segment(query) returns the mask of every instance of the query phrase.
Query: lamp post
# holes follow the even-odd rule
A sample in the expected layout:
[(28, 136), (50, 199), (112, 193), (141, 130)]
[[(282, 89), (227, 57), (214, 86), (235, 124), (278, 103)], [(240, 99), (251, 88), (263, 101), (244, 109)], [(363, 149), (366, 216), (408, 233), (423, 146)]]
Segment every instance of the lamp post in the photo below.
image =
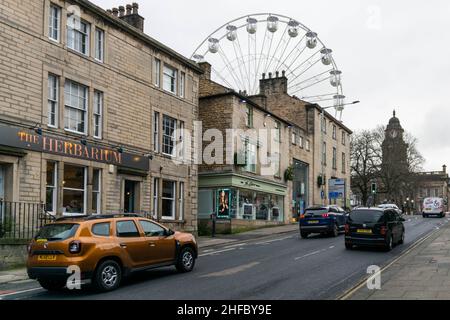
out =
[(325, 163), (326, 159), (324, 159), (324, 155), (326, 152), (324, 145), (325, 140), (324, 133), (324, 128), (325, 110), (332, 108), (338, 109), (342, 111), (344, 106), (348, 105), (352, 105), (360, 103), (360, 101), (359, 100), (344, 104), (342, 102), (345, 97), (343, 96), (335, 96), (336, 102), (335, 100), (335, 105), (332, 106), (322, 107), (321, 108), (320, 124), (321, 136), (321, 156), (320, 154), (321, 160), (321, 183), (322, 181), (321, 190), (321, 194), (323, 194), (322, 201), (322, 205), (325, 205), (325, 201), (326, 195), (324, 188), (325, 183), (324, 178), (325, 180)]

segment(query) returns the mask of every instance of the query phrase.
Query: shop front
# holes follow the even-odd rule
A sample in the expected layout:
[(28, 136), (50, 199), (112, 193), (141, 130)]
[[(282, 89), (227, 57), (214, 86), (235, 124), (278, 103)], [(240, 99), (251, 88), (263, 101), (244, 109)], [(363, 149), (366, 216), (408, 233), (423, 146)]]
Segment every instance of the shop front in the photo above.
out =
[(229, 224), (230, 230), (235, 226), (261, 226), (273, 224), (281, 224), (286, 223), (286, 219), (290, 219), (285, 214), (285, 202), (287, 191), (286, 185), (253, 178), (237, 174), (216, 174), (214, 175), (200, 175), (199, 180), (199, 220), (205, 222), (211, 219), (211, 214), (215, 214), (218, 222), (224, 224)]
[(68, 216), (126, 212), (141, 213), (144, 209), (141, 200), (141, 193), (149, 172), (149, 159), (141, 154), (124, 152), (120, 147), (111, 147), (106, 144), (92, 143), (82, 140), (77, 141), (70, 137), (63, 135), (52, 135), (41, 131), (3, 125), (0, 128), (0, 200), (22, 203), (43, 203), (47, 212), (53, 215), (64, 215)]

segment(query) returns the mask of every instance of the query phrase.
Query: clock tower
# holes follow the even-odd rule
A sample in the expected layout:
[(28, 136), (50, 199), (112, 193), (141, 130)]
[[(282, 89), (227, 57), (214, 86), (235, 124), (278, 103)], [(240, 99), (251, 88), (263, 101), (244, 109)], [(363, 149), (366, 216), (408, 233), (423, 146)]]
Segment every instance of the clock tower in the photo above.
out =
[(408, 146), (404, 139), (404, 130), (401, 125), (400, 120), (396, 117), (396, 113), (394, 109), (393, 113), (393, 117), (390, 119), (385, 131), (385, 135), (384, 140), (382, 144), (383, 163), (383, 167), (388, 167), (391, 169), (395, 168), (398, 173), (408, 173), (407, 150)]

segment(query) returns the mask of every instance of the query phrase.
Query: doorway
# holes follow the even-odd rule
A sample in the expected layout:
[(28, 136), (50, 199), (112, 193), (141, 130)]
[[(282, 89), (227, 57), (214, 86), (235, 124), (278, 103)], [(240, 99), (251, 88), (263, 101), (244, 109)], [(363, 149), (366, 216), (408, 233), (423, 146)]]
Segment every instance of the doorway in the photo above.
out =
[(135, 181), (125, 180), (124, 197), (124, 213), (138, 213), (138, 208), (137, 204), (138, 196), (137, 189), (138, 191), (138, 182)]
[(309, 165), (301, 161), (294, 159), (294, 168), (293, 191), (293, 218), (298, 219), (299, 216), (304, 213), (305, 209), (309, 206), (309, 200), (308, 202), (309, 194), (308, 190), (309, 188), (308, 180), (309, 172)]

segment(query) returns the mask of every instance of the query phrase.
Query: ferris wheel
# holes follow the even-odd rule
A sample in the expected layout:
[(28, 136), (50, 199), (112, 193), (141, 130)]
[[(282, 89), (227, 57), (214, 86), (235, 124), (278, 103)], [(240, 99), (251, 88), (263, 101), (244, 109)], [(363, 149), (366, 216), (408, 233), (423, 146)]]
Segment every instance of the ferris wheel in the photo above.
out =
[(344, 106), (344, 98), (341, 80), (342, 73), (338, 68), (333, 56), (331, 49), (324, 45), (316, 33), (296, 20), (283, 15), (267, 13), (258, 13), (240, 17), (224, 24), (208, 36), (197, 48), (190, 58), (200, 63), (206, 61), (211, 64), (211, 80), (219, 83), (238, 92), (243, 92), (249, 95), (255, 95), (259, 93), (259, 80), (264, 77), (268, 78), (282, 75), (288, 79), (288, 93), (310, 103), (333, 103), (336, 111), (341, 117)]

